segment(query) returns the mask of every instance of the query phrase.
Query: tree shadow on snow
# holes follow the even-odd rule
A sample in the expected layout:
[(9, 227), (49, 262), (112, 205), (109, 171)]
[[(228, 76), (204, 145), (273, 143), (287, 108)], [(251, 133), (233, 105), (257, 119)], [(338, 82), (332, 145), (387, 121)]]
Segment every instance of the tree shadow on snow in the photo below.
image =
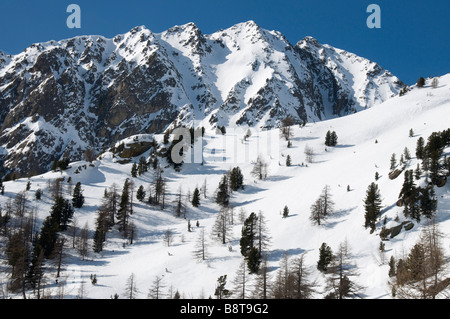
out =
[(287, 250), (280, 249), (276, 249), (268, 252), (267, 256), (267, 260), (272, 262), (276, 261), (280, 261), (286, 253), (289, 257), (292, 257), (307, 252), (303, 249), (299, 248), (294, 248), (292, 249), (285, 249)]
[[(345, 219), (343, 219), (343, 217), (349, 214), (353, 211), (359, 208), (357, 207), (359, 206), (355, 206), (351, 208), (338, 210), (336, 211), (328, 217), (327, 221), (323, 224), (324, 227), (329, 229), (333, 228), (338, 224), (345, 221)], [(336, 220), (336, 219), (340, 219), (341, 220)]]

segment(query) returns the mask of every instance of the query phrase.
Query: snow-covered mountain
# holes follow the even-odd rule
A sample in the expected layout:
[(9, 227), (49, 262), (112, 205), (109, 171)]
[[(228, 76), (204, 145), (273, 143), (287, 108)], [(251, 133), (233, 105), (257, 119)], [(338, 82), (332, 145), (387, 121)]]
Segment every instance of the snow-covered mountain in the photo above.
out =
[(342, 50), (318, 43), (315, 39), (307, 37), (294, 46), (279, 32), (264, 30), (251, 20), (208, 35), (203, 34), (194, 23), (174, 27), (161, 33), (153, 33), (142, 25), (111, 39), (100, 36), (82, 36), (64, 40), (33, 44), (18, 55), (10, 56), (0, 53), (0, 139), (3, 174), (15, 172), (20, 176), (42, 173), (49, 169), (54, 159), (69, 157), (73, 160), (81, 159), (85, 149), (92, 148), (99, 152), (109, 147), (119, 140), (139, 133), (158, 133), (181, 125), (190, 126), (194, 123), (208, 127), (223, 126), (232, 127), (239, 126), (270, 129), (278, 126), (288, 114), (298, 123), (319, 121), (353, 113), (380, 103), (397, 94), (404, 85), (401, 81), (375, 63)]
[[(178, 291), (183, 298), (213, 298), (218, 278), (227, 274), (227, 288), (233, 291), (243, 257), (240, 252), (242, 220), (252, 212), (263, 212), (271, 245), (267, 249), (270, 282), (276, 282), (283, 273), (282, 259), (286, 252), (291, 261), (304, 254), (304, 264), (311, 270), (307, 280), (317, 282), (314, 298), (323, 298), (328, 294), (327, 275), (317, 270), (320, 246), (325, 243), (336, 253), (340, 244), (346, 241), (351, 255), (350, 260), (358, 274), (350, 279), (364, 288), (360, 292), (363, 298), (392, 298), (388, 264), (391, 257), (406, 260), (410, 249), (418, 242), (428, 218), (422, 218), (420, 222), (404, 215), (404, 208), (397, 205), (406, 170), (414, 169), (423, 162), (414, 156), (418, 139), (422, 137), (426, 141), (431, 134), (449, 129), (450, 107), (450, 74), (438, 78), (436, 88), (431, 87), (431, 79), (427, 79), (424, 87), (411, 86), (406, 94), (389, 99), (375, 107), (350, 115), (292, 127), (291, 148), (280, 135), (278, 129), (242, 131), (229, 129), (225, 136), (207, 127), (203, 140), (203, 163), (183, 164), (179, 172), (160, 159), (168, 190), (164, 208), (135, 200), (130, 220), (135, 224), (137, 234), (131, 245), (114, 226), (107, 234), (103, 252), (95, 253), (91, 250), (98, 210), (106, 189), (116, 183), (119, 193), (126, 178), (133, 180), (135, 189), (142, 185), (147, 191), (154, 180), (153, 168), (138, 177), (130, 178), (131, 166), (141, 158), (152, 158), (152, 149), (131, 158), (125, 164), (120, 152), (154, 139), (162, 145), (162, 134), (139, 134), (117, 142), (118, 147), (107, 151), (91, 164), (83, 161), (71, 163), (67, 171), (49, 172), (34, 177), (5, 182), (5, 192), (0, 201), (4, 213), (12, 204), (21, 191), (27, 199), (25, 216), (33, 216), (35, 230), (39, 230), (53, 203), (49, 181), (63, 178), (63, 195), (70, 200), (71, 196), (67, 191), (69, 176), (72, 184), (81, 183), (85, 197), (84, 207), (75, 210), (74, 218), (78, 229), (86, 227), (89, 235), (89, 250), (84, 260), (72, 245), (72, 227), (65, 234), (68, 238), (61, 277), (55, 284), (55, 268), (49, 260), (46, 264), (43, 288), (45, 296), (63, 294), (65, 298), (109, 298), (117, 294), (121, 299), (129, 296), (126, 292), (131, 278), (136, 289), (133, 293), (136, 298), (146, 298), (158, 282), (163, 297), (171, 297)], [(215, 193), (224, 173), (236, 166), (240, 167), (244, 177), (244, 189), (233, 192), (230, 201), (235, 216), (225, 245), (212, 233), (221, 207), (215, 202)], [(447, 259), (450, 254), (450, 189), (448, 183), (435, 188), (437, 201), (436, 222), (443, 235), (441, 247)], [(364, 200), (368, 186), (373, 182), (378, 184), (382, 199), (382, 209), (373, 232), (364, 227)], [(335, 205), (334, 213), (319, 226), (310, 221), (311, 207), (327, 184)], [(268, 177), (260, 181), (250, 174), (259, 154), (268, 162)], [(196, 187), (200, 188), (206, 183), (206, 199), (202, 194), (199, 207), (194, 207), (186, 200)], [(203, 261), (194, 256), (203, 230), (205, 234), (207, 257)], [(339, 139), (336, 147), (325, 147), (324, 142), (327, 131), (335, 131)], [(187, 209), (185, 218), (176, 216), (177, 201), (180, 190)], [(391, 177), (391, 156), (395, 153), (400, 174), (396, 179)], [(5, 290), (10, 278), (5, 275), (0, 281), (6, 297), (22, 297), (20, 290), (16, 295)], [(247, 275), (247, 297), (251, 297), (257, 275)], [(395, 227), (400, 232), (382, 242), (382, 230)], [(160, 41), (172, 41), (178, 31), (174, 29), (160, 36)], [(427, 187), (427, 173), (423, 171), (414, 184)], [(398, 162), (407, 147), (412, 157), (401, 166)], [(209, 41), (200, 41), (199, 47), (192, 47), (193, 51), (215, 46)], [(313, 162), (307, 163), (306, 147), (313, 150)], [(334, 50), (328, 47), (321, 53), (329, 55), (331, 64)], [(289, 207), (289, 215), (283, 219), (282, 213), (285, 206)], [(41, 200), (34, 199), (39, 188), (43, 192)], [(169, 246), (165, 235), (169, 231), (173, 236)], [(217, 77), (214, 88), (224, 87)], [(450, 147), (446, 145), (442, 155), (449, 155)], [(448, 289), (441, 292), (440, 298), (448, 297)], [(380, 242), (385, 244), (384, 254), (380, 254)], [(448, 175), (449, 170), (442, 165), (441, 173)], [(180, 55), (177, 70), (185, 62)], [(288, 154), (291, 158), (291, 166), (285, 165)], [(207, 58), (207, 54), (195, 56), (198, 60)], [(27, 296), (34, 299), (34, 294), (29, 289)], [(351, 85), (356, 93), (358, 81)], [(441, 279), (449, 278), (449, 273), (443, 273)], [(264, 143), (270, 138), (279, 143)], [(223, 46), (231, 46), (231, 42), (223, 41)], [(6, 235), (1, 242), (4, 249), (6, 243)], [(211, 73), (205, 68), (204, 77)], [(31, 189), (25, 191), (28, 182)], [(90, 281), (95, 276), (97, 283)], [(404, 220), (409, 227), (403, 227)]]

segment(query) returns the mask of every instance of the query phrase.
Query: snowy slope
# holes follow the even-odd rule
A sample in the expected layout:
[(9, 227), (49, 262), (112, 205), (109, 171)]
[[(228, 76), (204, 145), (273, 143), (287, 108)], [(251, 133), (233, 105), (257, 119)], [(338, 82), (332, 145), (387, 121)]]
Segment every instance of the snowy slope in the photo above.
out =
[[(391, 153), (396, 153), (398, 159), (406, 146), (414, 154), (417, 139), (421, 136), (426, 140), (431, 133), (449, 128), (450, 108), (450, 75), (439, 77), (439, 87), (434, 89), (427, 85), (423, 88), (414, 88), (403, 97), (397, 96), (377, 106), (352, 115), (316, 123), (308, 123), (305, 127), (293, 126), (292, 148), (288, 148), (277, 130), (253, 131), (247, 142), (242, 141), (245, 131), (229, 131), (224, 136), (208, 130), (204, 139), (204, 164), (184, 164), (179, 173), (167, 168), (164, 174), (169, 183), (168, 207), (163, 210), (135, 201), (134, 212), (131, 218), (137, 227), (138, 237), (133, 245), (128, 245), (115, 230), (108, 234), (105, 250), (100, 254), (92, 253), (83, 261), (73, 249), (68, 249), (70, 256), (66, 258), (63, 276), (65, 298), (75, 298), (84, 282), (84, 296), (88, 298), (109, 298), (116, 293), (123, 299), (128, 278), (134, 273), (139, 297), (145, 299), (157, 275), (163, 278), (164, 293), (177, 290), (186, 298), (207, 298), (213, 296), (217, 278), (227, 273), (229, 288), (242, 259), (238, 248), (242, 224), (238, 219), (239, 212), (263, 212), (268, 221), (267, 225), (272, 239), (269, 254), (269, 262), (274, 278), (284, 251), (294, 257), (306, 252), (306, 261), (320, 285), (316, 298), (323, 298), (324, 276), (316, 270), (319, 246), (325, 241), (334, 251), (342, 241), (347, 240), (359, 272), (357, 282), (365, 287), (364, 294), (365, 298), (391, 298), (388, 281), (388, 265), (380, 263), (378, 252), (380, 224), (372, 235), (364, 226), (364, 214), (363, 201), (368, 185), (374, 181), (375, 172), (379, 172), (381, 178), (377, 181), (383, 198), (383, 214), (387, 219), (387, 227), (397, 225), (396, 216), (403, 220), (402, 208), (395, 206), (403, 180), (403, 175), (394, 180), (388, 178)], [(36, 208), (41, 223), (48, 213), (51, 204), (46, 187), (48, 179), (71, 176), (74, 184), (78, 181), (82, 183), (86, 200), (84, 207), (76, 211), (77, 224), (81, 229), (87, 222), (92, 236), (95, 226), (96, 211), (105, 189), (115, 182), (121, 190), (125, 178), (130, 177), (131, 163), (119, 164), (108, 151), (91, 166), (87, 165), (78, 175), (73, 172), (86, 162), (71, 163), (72, 168), (62, 173), (51, 172), (30, 178), (31, 188), (27, 195), (30, 208)], [(240, 166), (244, 175), (245, 190), (234, 192), (231, 200), (236, 215), (232, 238), (225, 246), (209, 237), (219, 208), (214, 202), (214, 192), (223, 174), (234, 166)], [(180, 185), (184, 194), (202, 186), (206, 179), (208, 190), (208, 199), (202, 198), (199, 208), (190, 207), (187, 217), (193, 226), (193, 232), (187, 232), (187, 220), (175, 217), (173, 201)], [(310, 219), (310, 207), (320, 194), (325, 185), (329, 185), (336, 211), (321, 227), (312, 225)], [(450, 253), (450, 187), (448, 183), (445, 187), (436, 189), (438, 200), (437, 221), (442, 232), (447, 235), (443, 243), (447, 257)], [(422, 227), (415, 222), (415, 227), (386, 242), (387, 261), (391, 255), (397, 257), (414, 245)], [(269, 177), (263, 181), (256, 181), (250, 174), (252, 163), (260, 153), (269, 161)], [(201, 263), (192, 257), (201, 228), (206, 231), (209, 257)], [(5, 196), (0, 197), (2, 207), (18, 192), (24, 190), (28, 178), (5, 183)], [(327, 130), (336, 131), (339, 139), (337, 146), (326, 148), (323, 143)], [(163, 235), (168, 228), (175, 233), (174, 241), (169, 248), (164, 244)], [(152, 180), (151, 172), (134, 179), (135, 185), (148, 185)], [(314, 148), (314, 162), (306, 165), (304, 150), (307, 145)], [(48, 293), (55, 295), (58, 290), (51, 273), (47, 275)], [(36, 201), (33, 194), (38, 187), (44, 190), (43, 200)], [(281, 213), (285, 205), (289, 206), (290, 216), (282, 219)], [(230, 157), (230, 144), (239, 150), (236, 157)], [(94, 286), (89, 280), (90, 274), (95, 274), (99, 283)], [(289, 154), (294, 165), (285, 167), (285, 157)], [(408, 167), (414, 169), (418, 162), (414, 155)], [(270, 148), (265, 142), (268, 137), (273, 139)], [(409, 137), (411, 127), (415, 136)], [(198, 219), (200, 228), (194, 226)]]

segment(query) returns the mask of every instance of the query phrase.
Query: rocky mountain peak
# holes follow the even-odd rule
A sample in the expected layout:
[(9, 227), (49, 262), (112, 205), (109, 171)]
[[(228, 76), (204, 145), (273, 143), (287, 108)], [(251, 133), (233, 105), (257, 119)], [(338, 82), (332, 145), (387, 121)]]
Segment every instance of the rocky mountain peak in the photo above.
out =
[(19, 175), (36, 174), (47, 170), (55, 158), (69, 156), (74, 160), (79, 159), (86, 148), (93, 148), (98, 152), (109, 147), (118, 140), (140, 133), (160, 133), (180, 125), (188, 126), (195, 122), (210, 128), (220, 125), (265, 128), (276, 128), (286, 116), (291, 115), (298, 123), (321, 120), (353, 113), (375, 105), (398, 93), (403, 84), (397, 78), (375, 63), (351, 53), (322, 44), (313, 38), (307, 36), (293, 47), (280, 32), (264, 30), (253, 21), (247, 21), (205, 36), (194, 23), (175, 26), (161, 33), (153, 33), (143, 25), (110, 39), (100, 36), (82, 36), (64, 40), (33, 44), (18, 55), (8, 56), (0, 52), (0, 137), (2, 174), (16, 170)]

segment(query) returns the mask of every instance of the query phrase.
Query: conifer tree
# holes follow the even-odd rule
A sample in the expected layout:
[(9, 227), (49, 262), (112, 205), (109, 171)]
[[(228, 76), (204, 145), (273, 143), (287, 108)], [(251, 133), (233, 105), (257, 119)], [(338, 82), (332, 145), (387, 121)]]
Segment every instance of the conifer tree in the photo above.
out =
[(417, 159), (419, 159), (423, 160), (425, 154), (424, 152), (425, 142), (423, 138), (424, 137), (419, 137), (417, 141), (416, 148), (416, 155)]
[(226, 288), (227, 279), (227, 275), (223, 275), (218, 278), (216, 287), (214, 295), (215, 295), (217, 299), (222, 299), (230, 297), (232, 294), (232, 292), (227, 289)]
[(141, 156), (143, 157), (140, 157), (137, 169), (137, 172), (139, 176), (142, 175), (148, 171), (148, 164), (145, 159), (145, 157)]
[(322, 272), (326, 272), (328, 268), (328, 266), (331, 262), (333, 258), (333, 254), (331, 249), (326, 243), (322, 243), (321, 247), (319, 249), (319, 259), (317, 263), (317, 269)]
[(291, 156), (289, 155), (287, 155), (286, 160), (286, 166), (289, 167), (292, 165), (291, 160)]
[(230, 171), (229, 176), (229, 183), (230, 188), (232, 191), (236, 191), (240, 189), (244, 189), (243, 179), (244, 179), (243, 175), (241, 171), (240, 167), (235, 167)]
[(106, 235), (108, 231), (109, 227), (109, 223), (108, 225), (109, 220), (108, 211), (99, 209), (97, 213), (96, 226), (96, 228), (93, 237), (93, 251), (97, 253), (99, 253), (103, 250), (104, 244), (106, 240)]
[(55, 224), (58, 226), (58, 231), (62, 231), (66, 230), (69, 223), (71, 222), (74, 212), (73, 208), (69, 201), (60, 196), (55, 199), (54, 205), (51, 207), (50, 216)]
[(375, 230), (375, 226), (376, 220), (378, 216), (381, 212), (381, 196), (379, 192), (378, 186), (376, 183), (372, 182), (369, 186), (366, 193), (366, 197), (364, 201), (365, 211), (365, 228), (370, 227), (372, 232)]
[(143, 185), (140, 185), (136, 193), (136, 198), (141, 202), (143, 202), (145, 198), (146, 193), (144, 189)]
[(131, 176), (133, 177), (137, 177), (138, 172), (137, 165), (138, 164), (134, 163), (132, 165), (131, 172)]
[(338, 142), (338, 138), (336, 133), (334, 130), (331, 134), (331, 146), (336, 146)]
[(283, 218), (284, 218), (288, 217), (289, 213), (289, 209), (287, 205), (286, 205), (283, 210)]
[(391, 156), (390, 163), (390, 169), (391, 171), (394, 170), (397, 164), (396, 163), (396, 155), (394, 152)]
[(200, 192), (198, 188), (196, 187), (194, 191), (192, 200), (192, 204), (194, 207), (198, 207), (200, 204)]
[(422, 87), (425, 85), (425, 79), (422, 77), (420, 77), (417, 82), (417, 87), (421, 88)]
[(327, 131), (325, 139), (325, 145), (327, 146), (331, 146), (331, 131), (329, 131), (331, 130)]
[(130, 194), (129, 190), (130, 184), (129, 179), (127, 178), (124, 183), (118, 209), (117, 212), (117, 222), (119, 226), (119, 231), (124, 232), (122, 233), (126, 234), (130, 212)]
[(436, 211), (437, 207), (437, 200), (435, 196), (435, 192), (433, 186), (426, 188), (422, 190), (420, 197), (420, 211), (422, 215), (429, 219), (431, 219)]
[(83, 205), (85, 200), (83, 195), (83, 191), (81, 188), (81, 183), (79, 182), (78, 181), (73, 191), (72, 203), (73, 207), (77, 208), (81, 208)]
[(247, 266), (250, 272), (251, 273), (255, 273), (258, 271), (261, 260), (261, 252), (258, 248), (257, 244), (258, 226), (258, 217), (253, 211), (245, 221), (241, 231), (240, 248), (241, 253), (245, 258), (247, 262)]
[(244, 222), (244, 224), (241, 231), (240, 248), (240, 249), (242, 256), (247, 257), (250, 250), (250, 249), (254, 247), (255, 245), (257, 226), (258, 217), (257, 216), (253, 211), (249, 216)]
[(216, 203), (222, 206), (227, 207), (229, 203), (230, 196), (229, 191), (229, 183), (227, 175), (225, 174), (222, 178), (220, 183), (219, 184), (216, 197)]

